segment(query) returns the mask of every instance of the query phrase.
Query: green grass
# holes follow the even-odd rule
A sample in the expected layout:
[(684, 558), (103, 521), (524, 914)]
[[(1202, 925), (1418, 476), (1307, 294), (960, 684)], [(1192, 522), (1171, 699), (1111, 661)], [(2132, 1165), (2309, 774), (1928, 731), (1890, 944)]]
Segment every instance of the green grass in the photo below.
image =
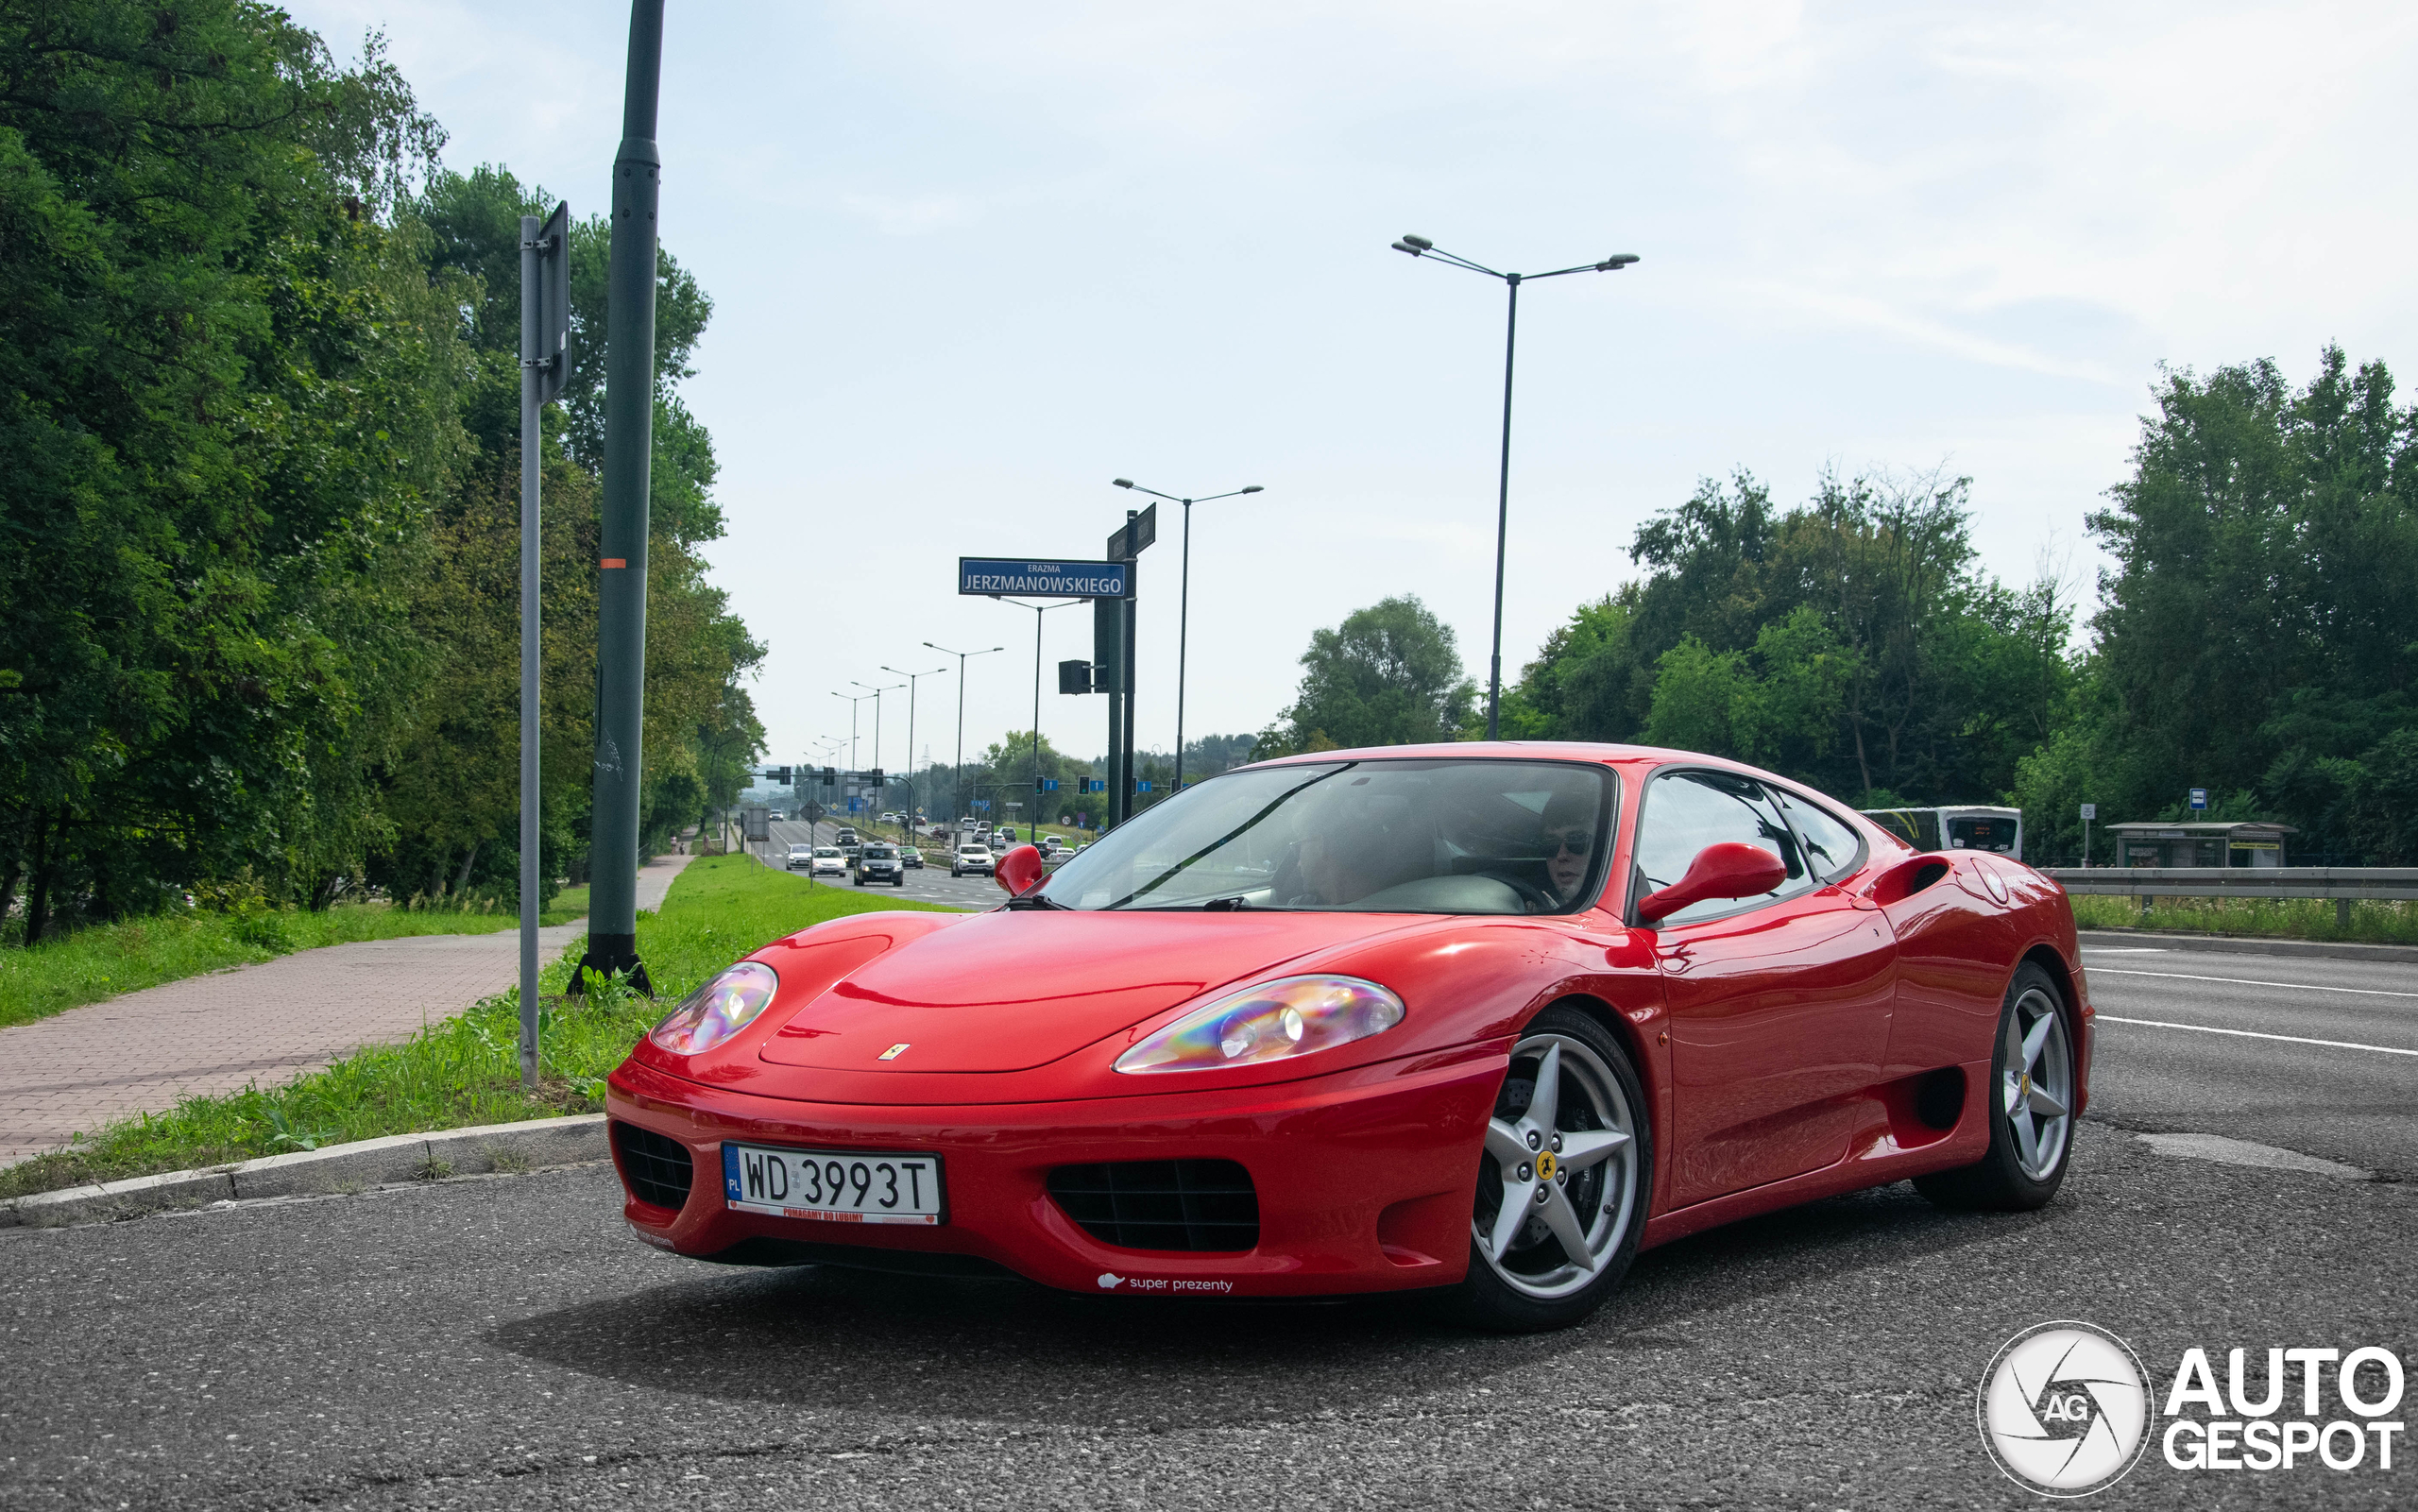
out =
[(770, 940), (833, 917), (889, 909), (955, 911), (929, 905), (809, 884), (742, 857), (697, 858), (677, 876), (661, 910), (639, 915), (639, 947), (659, 995), (653, 1002), (610, 983), (580, 999), (563, 996), (579, 946), (547, 967), (541, 977), (541, 1084), (534, 1095), (522, 1090), (518, 1072), (519, 993), (501, 994), (398, 1045), (370, 1047), (277, 1089), (187, 1099), (169, 1112), (115, 1124), (60, 1151), (0, 1169), (0, 1198), (388, 1135), (598, 1111), (603, 1079), (672, 1005), (717, 971)]
[(2331, 900), (2256, 899), (2161, 897), (2154, 900), (2155, 906), (2144, 916), (2138, 897), (2077, 894), (2070, 899), (2078, 926), (2087, 929), (2130, 929), (2171, 933), (2197, 933), (2375, 943), (2418, 943), (2418, 903), (2354, 901), (2347, 929), (2339, 921), (2337, 903)]
[[(218, 969), (266, 960), (292, 952), (337, 943), (437, 934), (483, 934), (518, 926), (513, 914), (450, 908), (366, 903), (334, 906), (324, 910), (258, 909), (236, 914), (192, 910), (87, 927), (26, 949), (0, 949), (0, 1027), (29, 1023), (76, 1007)], [(540, 918), (544, 924), (567, 923), (586, 913), (585, 888), (566, 891)]]

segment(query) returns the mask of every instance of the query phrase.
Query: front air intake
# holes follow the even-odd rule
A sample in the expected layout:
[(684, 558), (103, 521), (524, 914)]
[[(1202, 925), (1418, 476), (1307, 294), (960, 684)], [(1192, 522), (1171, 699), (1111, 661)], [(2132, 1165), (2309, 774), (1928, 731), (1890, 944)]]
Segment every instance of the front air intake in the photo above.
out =
[(1115, 1248), (1168, 1251), (1238, 1252), (1252, 1249), (1258, 1242), (1259, 1221), (1255, 1189), (1247, 1169), (1229, 1160), (1183, 1160), (1060, 1166), (1049, 1173), (1047, 1188), (1064, 1213), (1096, 1240)]
[(633, 1124), (614, 1120), (610, 1127), (623, 1178), (632, 1195), (640, 1201), (676, 1213), (684, 1207), (692, 1186), (693, 1167), (690, 1150), (680, 1143)]

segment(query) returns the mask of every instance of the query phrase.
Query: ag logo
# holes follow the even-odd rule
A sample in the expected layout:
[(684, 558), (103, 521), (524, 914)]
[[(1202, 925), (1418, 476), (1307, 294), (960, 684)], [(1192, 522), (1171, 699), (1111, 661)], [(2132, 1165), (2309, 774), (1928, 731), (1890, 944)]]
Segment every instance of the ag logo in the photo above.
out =
[(2107, 1487), (2130, 1470), (2147, 1448), (2153, 1413), (2143, 1368), (2124, 1342), (2086, 1322), (2061, 1321), (2037, 1325), (2003, 1345), (1984, 1374), (1979, 1393), (1978, 1417), (1983, 1442), (1999, 1467), (2020, 1485), (2049, 1497), (2081, 1497)]
[(1125, 1280), (1113, 1272), (1106, 1272), (1097, 1277), (1097, 1284), (1103, 1290), (1114, 1290)]

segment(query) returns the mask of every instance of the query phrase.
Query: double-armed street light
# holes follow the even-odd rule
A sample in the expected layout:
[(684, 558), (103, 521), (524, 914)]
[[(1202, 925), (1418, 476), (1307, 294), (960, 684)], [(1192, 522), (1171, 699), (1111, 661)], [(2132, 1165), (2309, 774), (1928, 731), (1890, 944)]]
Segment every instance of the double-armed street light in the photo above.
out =
[(834, 690), (832, 696), (850, 702), (852, 705), (851, 716), (851, 732), (848, 741), (849, 756), (848, 765), (851, 771), (858, 769), (858, 759), (857, 705), (875, 694), (853, 695)]
[(956, 751), (953, 773), (953, 801), (956, 811), (952, 816), (952, 823), (962, 819), (965, 813), (962, 748), (965, 683), (964, 672), (965, 662), (971, 657), (1004, 651), (1004, 646), (968, 652), (958, 651), (928, 641), (923, 643), (927, 647), (960, 658), (959, 674), (960, 693), (958, 712)]
[(920, 790), (915, 785), (915, 683), (923, 676), (940, 674), (948, 671), (945, 667), (924, 672), (911, 672), (883, 664), (880, 669), (907, 678), (907, 687), (910, 692), (910, 728), (907, 770), (910, 774), (910, 797), (906, 802), (914, 802), (920, 798)]
[(851, 685), (866, 690), (866, 696), (872, 697), (877, 704), (876, 722), (876, 759), (874, 765), (876, 771), (881, 770), (880, 740), (881, 710), (881, 695), (888, 691), (897, 690), (907, 685), (892, 685), (885, 687), (877, 687), (851, 679)]
[(1035, 660), (1032, 737), (1033, 775), (1035, 795), (1033, 811), (1028, 839), (1038, 843), (1038, 816), (1041, 807), (1039, 796), (1041, 776), (1040, 751), (1041, 738), (1038, 726), (1042, 682), (1042, 618), (1050, 610), (1088, 603), (1090, 600), (1069, 600), (1057, 603), (1042, 603), (993, 594), (996, 601), (1034, 610), (1036, 615)]
[(1218, 495), (1180, 498), (1139, 486), (1130, 479), (1113, 479), (1114, 485), (1183, 505), (1183, 543), (1180, 595), (1179, 670), (1173, 790), (1180, 792), (1183, 787), (1184, 693), (1188, 618), (1189, 510), (1196, 503), (1265, 491), (1261, 485), (1253, 484)]
[(1636, 254), (1619, 253), (1601, 261), (1532, 275), (1500, 272), (1438, 247), (1427, 238), (1407, 233), (1392, 245), (1392, 249), (1419, 258), (1429, 258), (1502, 280), (1508, 290), (1503, 430), (1498, 501), (1498, 532), (1487, 727), (1488, 739), (1499, 739), (1502, 627), (1507, 516), (1507, 484), (1513, 390), (1512, 386), (1518, 294), (1523, 282), (1585, 271), (1616, 271), (1641, 260)]

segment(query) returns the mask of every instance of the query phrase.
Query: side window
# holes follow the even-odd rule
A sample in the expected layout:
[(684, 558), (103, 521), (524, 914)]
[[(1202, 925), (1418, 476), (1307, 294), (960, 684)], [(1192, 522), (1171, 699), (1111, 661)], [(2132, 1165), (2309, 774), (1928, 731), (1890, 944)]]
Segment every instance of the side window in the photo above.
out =
[(1741, 842), (1758, 845), (1778, 855), (1787, 866), (1787, 876), (1776, 891), (1758, 899), (1707, 900), (1669, 915), (1667, 923), (1679, 924), (1733, 911), (1802, 892), (1816, 884), (1793, 834), (1766, 790), (1751, 779), (1716, 772), (1688, 771), (1658, 775), (1646, 791), (1635, 849), (1637, 878), (1632, 896), (1640, 897), (1678, 881), (1702, 849), (1718, 842)]
[(1860, 860), (1864, 843), (1851, 827), (1813, 801), (1778, 788), (1770, 790), (1800, 836), (1816, 877), (1824, 883), (1833, 882), (1852, 870)]

